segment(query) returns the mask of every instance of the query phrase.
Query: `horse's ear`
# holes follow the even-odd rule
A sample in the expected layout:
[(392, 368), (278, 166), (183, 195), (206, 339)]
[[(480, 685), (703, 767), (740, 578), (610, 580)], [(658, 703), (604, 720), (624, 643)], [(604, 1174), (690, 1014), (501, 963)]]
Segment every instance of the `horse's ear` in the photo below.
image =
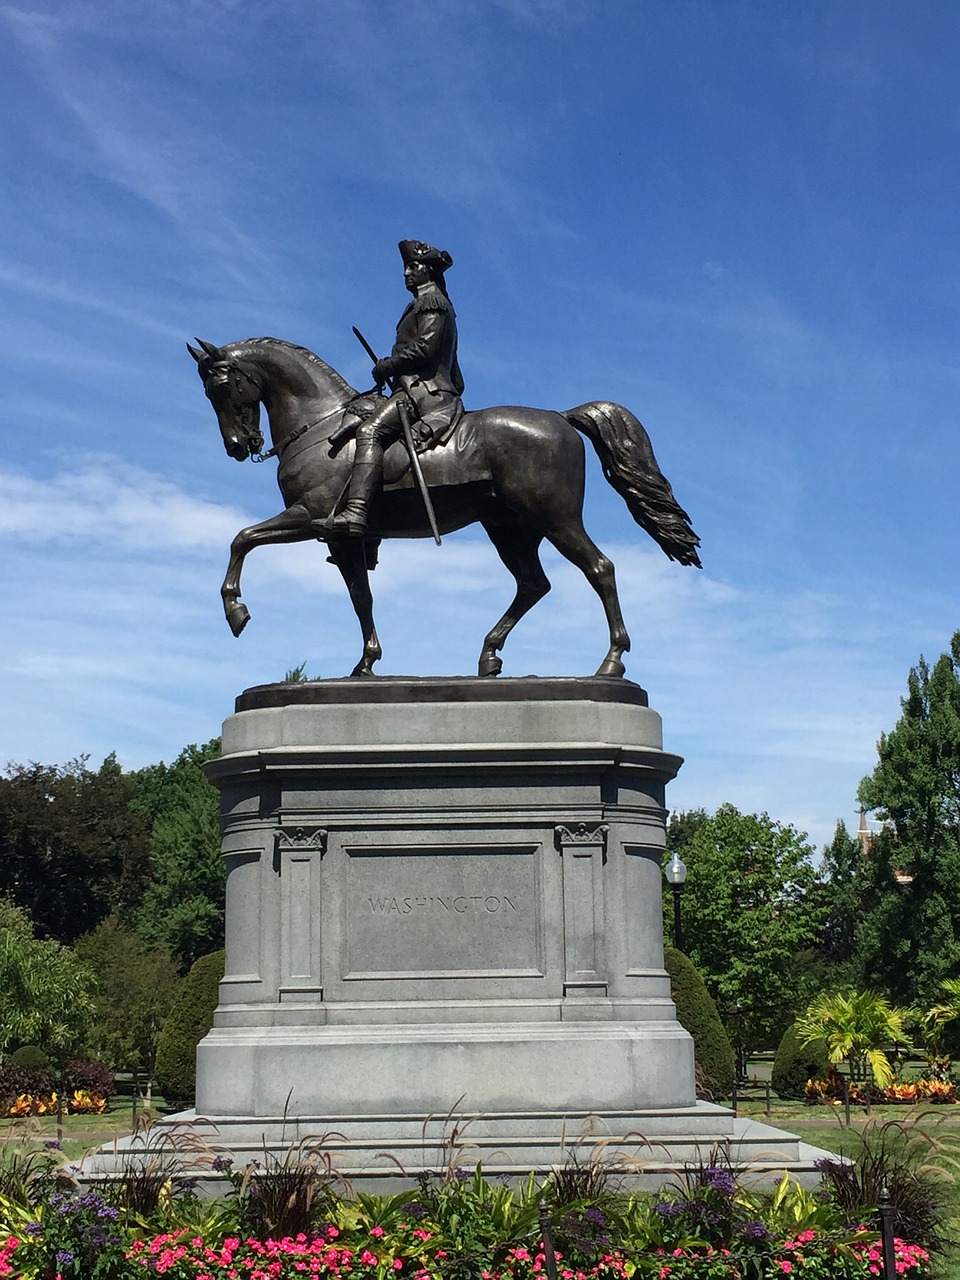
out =
[(189, 343), (186, 343), (187, 348), (190, 353), (197, 362), (199, 364), (204, 358), (203, 353), (190, 345)]
[(219, 360), (223, 358), (221, 354), (220, 348), (201, 339), (196, 339), (205, 354), (214, 360)]

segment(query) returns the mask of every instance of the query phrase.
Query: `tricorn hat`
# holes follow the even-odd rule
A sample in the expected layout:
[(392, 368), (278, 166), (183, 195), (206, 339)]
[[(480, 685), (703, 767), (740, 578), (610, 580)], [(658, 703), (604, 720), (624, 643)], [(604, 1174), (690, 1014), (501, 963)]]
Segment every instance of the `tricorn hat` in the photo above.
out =
[(442, 273), (454, 264), (452, 257), (447, 251), (438, 249), (421, 241), (411, 240), (404, 240), (399, 243), (399, 249), (404, 265), (414, 261), (422, 262), (427, 266)]

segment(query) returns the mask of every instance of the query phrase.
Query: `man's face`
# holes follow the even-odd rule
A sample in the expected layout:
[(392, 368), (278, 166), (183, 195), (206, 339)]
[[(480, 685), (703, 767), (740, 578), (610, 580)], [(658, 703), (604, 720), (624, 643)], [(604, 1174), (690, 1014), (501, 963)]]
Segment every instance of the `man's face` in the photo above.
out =
[(404, 270), (404, 276), (407, 289), (413, 292), (422, 285), (428, 282), (430, 278), (430, 272), (424, 263), (418, 260), (413, 260), (406, 264)]

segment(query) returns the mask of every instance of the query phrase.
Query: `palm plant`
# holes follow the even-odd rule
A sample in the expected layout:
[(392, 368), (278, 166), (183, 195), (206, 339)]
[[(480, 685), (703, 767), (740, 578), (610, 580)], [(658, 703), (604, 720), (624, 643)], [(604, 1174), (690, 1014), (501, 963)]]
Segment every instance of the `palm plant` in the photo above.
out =
[(922, 1017), (932, 1036), (940, 1036), (944, 1027), (950, 1022), (960, 1017), (960, 977), (943, 980), (940, 990), (945, 994), (946, 999), (928, 1009)]
[(883, 1090), (894, 1081), (895, 1073), (886, 1051), (897, 1045), (907, 1045), (905, 1029), (907, 1011), (894, 1006), (885, 998), (873, 992), (848, 990), (835, 993), (823, 993), (812, 1002), (797, 1021), (798, 1039), (803, 1046), (819, 1039), (826, 1043), (830, 1063), (846, 1062), (852, 1081), (863, 1081), (869, 1071), (875, 1084)]

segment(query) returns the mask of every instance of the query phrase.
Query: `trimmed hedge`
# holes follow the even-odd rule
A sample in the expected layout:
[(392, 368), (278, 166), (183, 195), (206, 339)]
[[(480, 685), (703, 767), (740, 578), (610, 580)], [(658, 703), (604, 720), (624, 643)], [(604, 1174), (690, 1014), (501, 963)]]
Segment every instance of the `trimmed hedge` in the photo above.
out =
[(167, 1101), (190, 1101), (196, 1096), (196, 1050), (200, 1041), (212, 1027), (218, 996), (219, 984), (224, 975), (225, 952), (221, 950), (196, 960), (184, 979), (159, 1036), (156, 1059), (155, 1076), (158, 1089)]
[(830, 1066), (826, 1044), (821, 1040), (816, 1040), (801, 1048), (795, 1022), (786, 1029), (775, 1055), (771, 1079), (773, 1088), (779, 1097), (785, 1099), (804, 1099), (805, 1087), (809, 1079), (819, 1080), (827, 1075)]
[(24, 1045), (19, 1048), (11, 1055), (10, 1060), (16, 1066), (29, 1070), (50, 1069), (52, 1065), (48, 1056), (37, 1045)]
[(686, 956), (671, 946), (664, 949), (664, 964), (670, 978), (671, 996), (677, 1008), (677, 1019), (693, 1038), (698, 1082), (698, 1093), (704, 1092), (712, 1097), (722, 1097), (731, 1093), (735, 1077), (736, 1063), (733, 1049), (716, 1007), (699, 972)]

